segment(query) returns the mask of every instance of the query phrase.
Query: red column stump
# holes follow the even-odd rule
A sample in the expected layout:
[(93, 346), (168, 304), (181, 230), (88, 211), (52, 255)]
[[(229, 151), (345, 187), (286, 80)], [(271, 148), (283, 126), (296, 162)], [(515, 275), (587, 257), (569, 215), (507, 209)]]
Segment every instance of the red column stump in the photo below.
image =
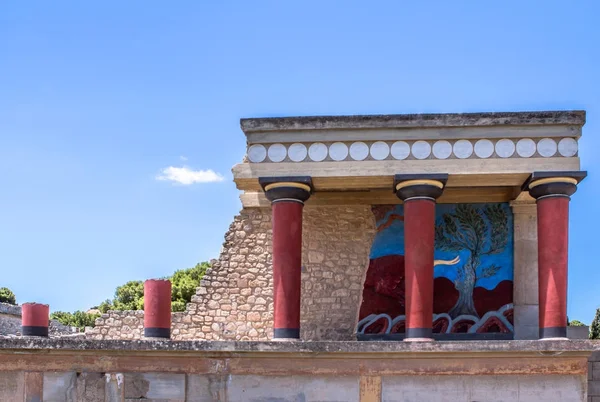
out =
[(25, 303), (21, 306), (22, 316), (22, 334), (26, 336), (33, 336), (48, 337), (49, 319), (49, 305), (45, 304), (31, 303)]
[(163, 338), (170, 338), (171, 326), (171, 282), (168, 280), (159, 280), (151, 279), (144, 282), (144, 336), (148, 337)]

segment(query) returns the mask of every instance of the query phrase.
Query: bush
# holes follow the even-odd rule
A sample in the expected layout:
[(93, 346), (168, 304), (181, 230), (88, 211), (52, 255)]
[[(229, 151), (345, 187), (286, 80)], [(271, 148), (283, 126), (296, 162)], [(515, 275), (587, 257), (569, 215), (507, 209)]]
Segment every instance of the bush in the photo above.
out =
[(600, 339), (600, 309), (597, 309), (596, 312), (595, 316), (590, 326), (590, 334), (589, 338), (592, 339)]
[[(206, 271), (211, 265), (207, 262), (202, 262), (191, 268), (178, 270), (171, 276), (164, 279), (169, 279), (172, 284), (172, 291), (171, 295), (172, 305), (172, 311), (176, 312), (185, 310), (187, 304), (195, 294), (197, 288)], [(143, 287), (143, 281), (131, 281), (121, 286), (117, 287), (113, 300), (106, 300), (97, 307), (103, 314), (110, 310), (120, 311), (127, 310), (143, 310), (144, 306)]]
[(9, 289), (5, 287), (1, 287), (3, 288), (0, 288), (0, 302), (16, 305), (16, 297), (14, 293)]
[(51, 319), (59, 321), (61, 324), (82, 329), (83, 329), (87, 326), (93, 327), (95, 325), (95, 321), (101, 314), (92, 314), (81, 311), (75, 311), (74, 313), (58, 311), (51, 314), (50, 317)]
[(585, 324), (580, 321), (576, 320), (573, 320), (568, 323), (569, 326), (585, 326)]

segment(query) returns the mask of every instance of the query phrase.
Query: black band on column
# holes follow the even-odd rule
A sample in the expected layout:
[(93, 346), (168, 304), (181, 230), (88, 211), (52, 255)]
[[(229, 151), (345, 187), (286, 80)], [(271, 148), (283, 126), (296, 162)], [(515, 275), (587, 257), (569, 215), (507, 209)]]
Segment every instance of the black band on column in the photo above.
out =
[(548, 327), (544, 328), (540, 328), (539, 330), (539, 334), (541, 339), (546, 338), (566, 338), (567, 336), (567, 328), (565, 327)]
[(577, 188), (576, 184), (573, 183), (555, 182), (537, 185), (529, 189), (529, 193), (533, 198), (538, 199), (555, 196), (571, 198), (569, 197), (576, 192)]
[(49, 331), (47, 326), (22, 326), (22, 335), (27, 336), (33, 336), (48, 337)]
[(429, 199), (434, 201), (441, 196), (448, 178), (448, 174), (397, 174), (394, 178), (394, 185), (393, 189), (398, 198), (404, 201), (409, 201), (412, 199)]
[(265, 193), (266, 198), (272, 202), (289, 200), (302, 203), (310, 197), (313, 189), (312, 184), (312, 180), (310, 176), (283, 176), (281, 177), (259, 177), (259, 183)]
[(273, 338), (276, 339), (286, 338), (293, 339), (299, 339), (300, 337), (300, 329), (298, 328), (274, 328), (274, 334)]
[(170, 332), (171, 332), (170, 328), (154, 328), (150, 327), (152, 328), (144, 328), (144, 337), (161, 338), (170, 338)]
[(405, 331), (405, 338), (432, 338), (432, 329), (430, 328), (406, 328)]
[(536, 172), (532, 173), (522, 186), (522, 191), (528, 191), (531, 196), (536, 199), (542, 199), (548, 197), (569, 197), (577, 191), (577, 184), (587, 176), (587, 171), (551, 171), (549, 172)]

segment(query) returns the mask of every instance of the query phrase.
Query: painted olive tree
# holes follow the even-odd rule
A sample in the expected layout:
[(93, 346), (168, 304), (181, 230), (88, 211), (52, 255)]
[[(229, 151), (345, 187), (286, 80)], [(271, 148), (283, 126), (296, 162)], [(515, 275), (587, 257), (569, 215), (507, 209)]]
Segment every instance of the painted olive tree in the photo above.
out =
[(499, 266), (492, 264), (482, 267), (481, 262), (483, 256), (501, 253), (507, 244), (509, 227), (506, 209), (500, 204), (487, 204), (480, 207), (469, 204), (458, 204), (453, 212), (442, 215), (440, 224), (436, 226), (435, 238), (436, 246), (445, 251), (460, 252), (464, 250), (469, 250), (469, 256), (464, 264), (457, 266), (457, 277), (454, 284), (459, 293), (459, 298), (454, 307), (449, 311), (449, 315), (453, 318), (464, 314), (478, 317), (473, 300), (473, 290), (480, 279), (492, 277), (500, 270)]

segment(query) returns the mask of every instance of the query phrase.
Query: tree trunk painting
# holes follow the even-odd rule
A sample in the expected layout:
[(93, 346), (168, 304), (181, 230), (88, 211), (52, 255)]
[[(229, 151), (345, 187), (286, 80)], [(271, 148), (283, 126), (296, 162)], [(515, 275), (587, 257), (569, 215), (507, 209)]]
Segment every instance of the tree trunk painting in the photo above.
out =
[(493, 264), (486, 267), (480, 267), (480, 256), (496, 254), (503, 251), (508, 239), (508, 217), (506, 211), (498, 204), (494, 204), (478, 207), (471, 204), (458, 204), (454, 212), (444, 214), (441, 218), (441, 223), (436, 226), (436, 246), (443, 250), (458, 252), (466, 250), (471, 254), (468, 259), (462, 266), (458, 266), (457, 278), (454, 282), (456, 288), (459, 292), (459, 298), (455, 305), (449, 312), (450, 317), (454, 318), (464, 314), (479, 317), (474, 306), (473, 297), (473, 291), (479, 279), (494, 276), (501, 268)]

